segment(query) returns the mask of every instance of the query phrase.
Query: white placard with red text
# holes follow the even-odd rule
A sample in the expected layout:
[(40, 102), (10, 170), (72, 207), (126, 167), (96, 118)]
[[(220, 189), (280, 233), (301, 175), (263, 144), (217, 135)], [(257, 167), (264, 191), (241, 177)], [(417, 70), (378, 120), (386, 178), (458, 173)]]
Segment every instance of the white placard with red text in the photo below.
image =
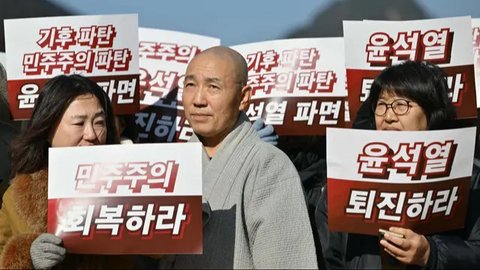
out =
[(439, 65), (447, 75), (447, 80), (450, 90), (449, 96), (456, 107), (458, 118), (476, 118), (475, 89), (473, 62), (471, 17), (454, 17), (437, 19), (404, 21), (343, 21), (345, 44), (345, 60), (347, 72), (348, 99), (353, 121), (360, 105), (368, 96), (371, 84), (376, 76), (385, 68), (406, 60), (427, 61)]
[(139, 28), (140, 83), (140, 103), (141, 111), (136, 114), (136, 124), (139, 131), (139, 142), (159, 142), (188, 141), (193, 132), (184, 115), (182, 102), (183, 78), (187, 65), (195, 55), (208, 48), (220, 45), (220, 40), (216, 38), (180, 32), (146, 28)]
[(330, 230), (366, 234), (377, 235), (379, 228), (387, 229), (391, 226), (407, 227), (419, 233), (426, 234), (462, 228), (464, 224), (471, 182), (476, 128), (469, 128), (435, 131), (407, 131), (397, 132), (331, 128), (327, 129), (327, 175), (329, 226)]
[[(474, 58), (475, 76), (476, 86), (476, 92), (480, 91), (480, 18), (472, 18), (472, 32), (473, 38)], [(477, 109), (478, 108), (480, 108), (480, 94), (477, 93), (476, 98)]]
[(164, 144), (107, 145), (103, 146), (54, 148), (49, 148), (48, 231), (61, 237), (68, 252), (92, 254), (202, 254), (202, 214), (201, 210), (202, 180), (201, 154), (202, 148), (201, 143)]
[(111, 99), (117, 113), (126, 114), (135, 113), (138, 109), (139, 66), (138, 61), (138, 14), (127, 14), (123, 15), (73, 16), (14, 19), (5, 19), (5, 33), (7, 60), (7, 72), (9, 84), (9, 96), (13, 117), (17, 119), (29, 119), (36, 99), (44, 84), (52, 77), (63, 74), (80, 74), (90, 78), (98, 83), (107, 93)]
[(344, 120), (344, 101), (346, 96), (344, 54), (339, 48), (343, 48), (343, 38), (306, 38), (302, 39), (294, 39), (278, 40), (239, 45), (231, 47), (243, 55), (247, 62), (248, 68), (248, 83), (252, 88), (252, 101), (246, 113), (252, 121), (260, 117), (264, 119), (266, 124), (272, 124), (279, 135), (325, 135), (325, 126), (343, 126)]

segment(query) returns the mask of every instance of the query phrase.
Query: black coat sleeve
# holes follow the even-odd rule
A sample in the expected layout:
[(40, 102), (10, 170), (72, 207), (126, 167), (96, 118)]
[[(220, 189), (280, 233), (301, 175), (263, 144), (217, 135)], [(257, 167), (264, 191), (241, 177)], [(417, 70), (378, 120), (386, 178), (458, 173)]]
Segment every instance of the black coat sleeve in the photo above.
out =
[(463, 230), (442, 234), (437, 234), (427, 237), (431, 247), (431, 252), (427, 267), (429, 269), (472, 269), (480, 267), (480, 177), (480, 161), (475, 159), (472, 177), (472, 184), (469, 201), (465, 226)]
[(347, 233), (336, 232), (330, 231), (328, 227), (328, 205), (327, 200), (328, 196), (327, 191), (327, 187), (322, 193), (315, 212), (315, 219), (317, 227), (317, 233), (319, 236), (320, 240), (326, 269), (346, 269), (345, 259), (345, 255), (347, 240)]

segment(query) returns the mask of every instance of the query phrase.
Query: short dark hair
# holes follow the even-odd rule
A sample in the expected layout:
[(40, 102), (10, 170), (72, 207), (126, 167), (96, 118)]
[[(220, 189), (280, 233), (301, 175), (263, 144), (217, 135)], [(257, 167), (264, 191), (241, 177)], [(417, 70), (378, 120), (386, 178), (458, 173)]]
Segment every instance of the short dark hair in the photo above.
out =
[(48, 149), (50, 145), (48, 141), (49, 137), (62, 117), (64, 113), (69, 106), (78, 96), (90, 94), (96, 97), (104, 110), (106, 118), (107, 135), (106, 144), (111, 144), (118, 143), (118, 138), (115, 126), (114, 117), (111, 104), (108, 95), (93, 81), (80, 75), (60, 75), (51, 79), (46, 83), (37, 100), (34, 107), (29, 125), (12, 144), (12, 176), (18, 173), (32, 173), (48, 167)]
[(426, 115), (429, 130), (452, 128), (456, 114), (455, 109), (448, 96), (448, 87), (445, 73), (437, 66), (427, 62), (411, 61), (407, 61), (400, 64), (389, 67), (385, 69), (375, 78), (370, 89), (370, 93), (368, 98), (364, 105), (369, 107), (367, 113), (367, 108), (360, 109), (361, 115), (357, 115), (356, 122), (369, 122), (365, 119), (371, 118), (373, 122), (375, 117), (371, 106), (375, 107), (382, 91), (391, 92), (398, 96), (407, 98), (419, 104)]

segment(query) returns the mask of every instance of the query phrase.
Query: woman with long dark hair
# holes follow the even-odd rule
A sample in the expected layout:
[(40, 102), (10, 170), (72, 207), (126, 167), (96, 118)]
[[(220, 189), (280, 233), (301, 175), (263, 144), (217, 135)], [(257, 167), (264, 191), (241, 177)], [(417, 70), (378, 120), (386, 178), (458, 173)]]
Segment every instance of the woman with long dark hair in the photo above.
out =
[(12, 163), (11, 172), (14, 177), (3, 198), (2, 208), (0, 212), (0, 268), (10, 268), (21, 269), (30, 268), (43, 269), (58, 266), (66, 268), (99, 268), (118, 263), (117, 268), (121, 266), (126, 267), (122, 260), (110, 259), (108, 262), (105, 256), (82, 255), (66, 255), (66, 251), (61, 245), (61, 239), (54, 235), (46, 233), (47, 229), (48, 189), (48, 148), (53, 147), (88, 146), (118, 143), (112, 108), (108, 96), (95, 82), (79, 75), (61, 75), (53, 78), (47, 82), (36, 102), (29, 125), (12, 144)]

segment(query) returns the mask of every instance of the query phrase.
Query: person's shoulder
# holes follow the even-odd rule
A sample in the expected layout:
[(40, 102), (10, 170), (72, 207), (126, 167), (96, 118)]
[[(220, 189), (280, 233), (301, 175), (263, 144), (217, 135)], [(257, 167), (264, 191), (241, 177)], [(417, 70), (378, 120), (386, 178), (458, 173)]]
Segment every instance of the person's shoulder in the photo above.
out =
[(48, 183), (48, 171), (45, 169), (30, 173), (22, 173), (16, 174), (10, 182), (11, 186), (18, 192), (22, 193), (26, 191), (36, 190), (40, 190), (44, 188)]
[(293, 163), (286, 154), (275, 146), (265, 142), (260, 141), (255, 144), (255, 152), (254, 156), (253, 161), (257, 163), (262, 170), (271, 171), (271, 172), (275, 171), (275, 173), (284, 173), (286, 177), (294, 176), (298, 177), (298, 174)]
[(285, 160), (290, 160), (286, 154), (277, 147), (264, 141), (258, 140), (255, 144), (256, 150), (257, 148), (256, 154), (260, 156), (274, 158), (272, 159)]
[(0, 184), (2, 192), (2, 194), (1, 198), (3, 199), (1, 201), (3, 206), (3, 204), (10, 205), (13, 201), (13, 197), (12, 188), (7, 182), (9, 181), (5, 180)]

